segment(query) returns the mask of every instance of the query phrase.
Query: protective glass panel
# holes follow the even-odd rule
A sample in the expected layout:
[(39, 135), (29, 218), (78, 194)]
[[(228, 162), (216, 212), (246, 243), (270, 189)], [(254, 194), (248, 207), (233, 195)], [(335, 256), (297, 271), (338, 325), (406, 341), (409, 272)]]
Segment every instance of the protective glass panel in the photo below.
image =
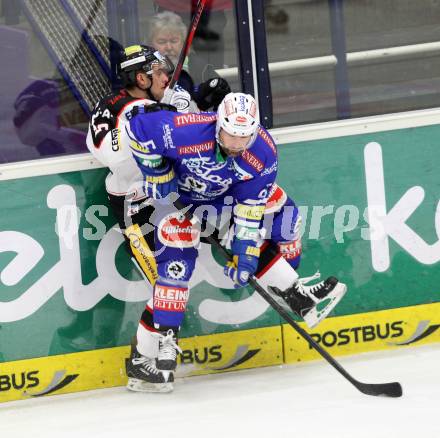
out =
[(0, 49), (2, 64), (0, 85), (2, 98), (0, 120), (3, 136), (0, 152), (0, 163), (86, 152), (85, 138), (90, 110), (101, 96), (110, 90), (109, 71), (109, 59), (105, 2), (85, 0), (66, 0), (61, 2), (24, 0), (20, 2), (3, 0), (1, 4)]
[(420, 109), (440, 106), (440, 97), (438, 91), (440, 84), (440, 60), (438, 56), (440, 52), (440, 29), (438, 25), (440, 18), (440, 2), (425, 0), (415, 2), (406, 0), (365, 1), (344, 2), (346, 41), (348, 56), (351, 108), (352, 117)]
[[(265, 13), (273, 97), (274, 126), (284, 126), (362, 116), (420, 109), (439, 106), (439, 73), (440, 29), (438, 25), (440, 17), (440, 3), (429, 0), (415, 2), (407, 0), (359, 0), (353, 1), (274, 0), (267, 1)], [(347, 69), (338, 60), (346, 54)]]
[(330, 120), (336, 118), (336, 110), (333, 69), (326, 58), (332, 53), (329, 14), (327, 2), (307, 1), (291, 1), (269, 0), (265, 6), (265, 16), (267, 35), (267, 45), (270, 68), (274, 118), (275, 127)]
[[(4, 138), (0, 150), (0, 164), (5, 163), (87, 152), (85, 141), (89, 115), (96, 102), (118, 85), (116, 70), (120, 47), (141, 43), (155, 45), (169, 54), (176, 63), (196, 2), (188, 1), (87, 0), (33, 1), (0, 0), (0, 53), (2, 60), (0, 83), (2, 102), (0, 106), (0, 124)], [(207, 3), (189, 56), (184, 67), (190, 74), (190, 87), (195, 87), (237, 65), (235, 43), (235, 27), (232, 0), (215, 0)], [(164, 26), (170, 18), (179, 24), (179, 38), (170, 34), (171, 25), (161, 32), (152, 26), (156, 13), (168, 13), (155, 25)], [(239, 85), (236, 69), (228, 78), (232, 88), (238, 91)]]

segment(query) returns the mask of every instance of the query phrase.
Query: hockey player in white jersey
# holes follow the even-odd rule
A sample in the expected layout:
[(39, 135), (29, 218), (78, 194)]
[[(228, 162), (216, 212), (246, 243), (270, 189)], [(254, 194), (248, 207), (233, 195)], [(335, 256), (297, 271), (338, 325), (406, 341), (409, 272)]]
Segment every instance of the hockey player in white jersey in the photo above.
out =
[[(142, 181), (142, 177), (128, 146), (118, 142), (119, 129), (120, 125), (127, 122), (137, 110), (139, 106), (148, 105), (158, 102), (163, 98), (173, 66), (169, 60), (150, 47), (137, 45), (129, 47), (124, 50), (124, 56), (120, 66), (120, 74), (124, 87), (120, 90), (103, 97), (96, 105), (91, 116), (87, 138), (87, 145), (90, 151), (100, 162), (109, 168), (110, 172), (106, 180), (106, 189), (109, 195), (123, 198), (128, 194), (135, 200), (146, 198), (141, 185), (135, 183)], [(199, 111), (186, 91), (178, 88), (169, 103), (175, 106), (180, 112)]]
[[(151, 211), (150, 207), (138, 208), (146, 198), (144, 191), (142, 174), (138, 167), (127, 142), (121, 141), (120, 128), (142, 108), (154, 104), (159, 108), (174, 108), (182, 112), (198, 112), (197, 106), (191, 99), (190, 94), (177, 85), (172, 91), (167, 88), (174, 67), (169, 59), (151, 47), (143, 45), (136, 45), (125, 48), (119, 71), (124, 88), (102, 98), (96, 105), (91, 116), (87, 138), (87, 145), (91, 153), (110, 170), (105, 183), (110, 205), (124, 235), (127, 250), (138, 267), (153, 286), (157, 276), (154, 259), (147, 257), (153, 244), (153, 235), (142, 233), (142, 227), (148, 220)], [(133, 354), (127, 366), (127, 372), (131, 381), (141, 380), (142, 386), (154, 391), (165, 391), (170, 389), (169, 376), (157, 370), (155, 360), (145, 360), (133, 345)], [(205, 94), (199, 98), (211, 102), (209, 94), (213, 93), (218, 98), (218, 93), (224, 91), (216, 89), (207, 83), (203, 88)], [(158, 336), (157, 342), (161, 341), (164, 350), (170, 339), (165, 333), (162, 337)]]

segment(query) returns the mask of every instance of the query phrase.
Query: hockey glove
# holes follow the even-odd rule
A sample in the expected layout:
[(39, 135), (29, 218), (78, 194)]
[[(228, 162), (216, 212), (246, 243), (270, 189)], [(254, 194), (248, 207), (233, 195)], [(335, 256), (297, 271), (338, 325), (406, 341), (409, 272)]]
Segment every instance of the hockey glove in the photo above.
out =
[(177, 180), (172, 165), (168, 162), (159, 162), (159, 164), (153, 162), (153, 160), (138, 160), (139, 166), (144, 177), (144, 189), (147, 196), (157, 200), (165, 197), (172, 192), (177, 192)]
[(198, 110), (195, 104), (192, 104), (190, 94), (185, 90), (181, 87), (177, 85), (174, 89), (166, 88), (164, 94), (163, 98), (161, 99), (161, 103), (169, 104), (177, 108), (177, 111), (185, 113), (190, 112), (197, 112)]
[(194, 94), (194, 98), (200, 110), (205, 111), (211, 108), (216, 111), (219, 105), (223, 99), (227, 94), (231, 92), (230, 87), (228, 83), (225, 79), (218, 77), (220, 78), (213, 78), (199, 85), (195, 90)]
[(171, 101), (175, 93), (175, 90), (168, 87), (166, 87), (164, 91), (164, 94), (161, 100), (160, 99), (160, 103), (169, 104), (171, 104)]
[(250, 240), (242, 240), (235, 238), (232, 244), (233, 261), (228, 262), (224, 269), (224, 273), (233, 280), (235, 284), (235, 288), (243, 287), (247, 285), (250, 276), (255, 273), (258, 265), (260, 250), (255, 246), (255, 242)]

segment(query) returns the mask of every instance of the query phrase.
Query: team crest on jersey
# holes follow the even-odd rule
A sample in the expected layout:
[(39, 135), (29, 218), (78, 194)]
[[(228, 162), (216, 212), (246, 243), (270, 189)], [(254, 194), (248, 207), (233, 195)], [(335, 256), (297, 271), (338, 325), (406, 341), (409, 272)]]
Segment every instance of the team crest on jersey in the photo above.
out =
[(220, 163), (217, 162), (210, 157), (191, 157), (182, 159), (182, 165), (186, 166), (190, 173), (181, 175), (182, 187), (183, 190), (196, 192), (210, 198), (220, 195), (228, 190), (233, 181), (233, 180), (227, 168), (228, 164), (227, 161)]
[(160, 242), (167, 247), (182, 248), (188, 248), (197, 246), (200, 239), (200, 233), (185, 216), (179, 213), (175, 213), (168, 215), (160, 221), (158, 228), (158, 237)]
[(208, 187), (206, 183), (190, 175), (185, 175), (183, 179), (182, 188), (183, 190), (188, 191), (192, 191), (198, 193), (203, 194), (207, 192)]
[(188, 266), (186, 262), (183, 260), (171, 260), (166, 264), (165, 271), (166, 271), (166, 275), (169, 279), (176, 280), (180, 280), (184, 279), (187, 274), (188, 270)]

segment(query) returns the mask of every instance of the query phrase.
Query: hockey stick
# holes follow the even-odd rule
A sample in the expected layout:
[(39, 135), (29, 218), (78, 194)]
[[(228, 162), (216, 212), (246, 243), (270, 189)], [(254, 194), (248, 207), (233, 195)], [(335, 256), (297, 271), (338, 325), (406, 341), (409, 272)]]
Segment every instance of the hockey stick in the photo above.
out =
[[(322, 347), (294, 320), (284, 306), (278, 302), (278, 296), (271, 290), (270, 285), (268, 288), (271, 292), (266, 291), (258, 282), (254, 276), (249, 277), (249, 283), (265, 301), (267, 301), (276, 312), (307, 341), (310, 346), (321, 355), (324, 359), (361, 392), (367, 395), (377, 396), (398, 397), (402, 396), (402, 388), (399, 382), (384, 383), (382, 384), (366, 383), (360, 382), (353, 377)], [(210, 235), (205, 237), (210, 244), (218, 248), (227, 261), (231, 261), (232, 257), (228, 250), (216, 239)], [(178, 210), (183, 211), (188, 210), (178, 199), (173, 203)], [(197, 219), (186, 211), (184, 216), (193, 221)]]
[[(398, 397), (402, 396), (402, 388), (399, 382), (395, 382), (379, 384), (364, 383), (357, 380), (346, 371), (339, 362), (338, 362), (322, 347), (295, 321), (277, 300), (277, 295), (273, 292), (269, 293), (259, 285), (255, 277), (252, 276), (249, 281), (251, 285), (271, 306), (274, 310), (308, 342), (310, 346), (314, 349), (332, 366), (361, 392), (368, 395), (377, 396)], [(222, 251), (225, 257), (228, 251)], [(271, 290), (270, 285), (267, 289)]]
[(178, 62), (176, 66), (171, 79), (168, 86), (170, 90), (174, 88), (180, 76), (185, 60), (187, 56), (199, 22), (204, 7), (207, 0), (199, 0), (197, 6), (196, 10), (194, 14), (183, 46), (179, 56)]

